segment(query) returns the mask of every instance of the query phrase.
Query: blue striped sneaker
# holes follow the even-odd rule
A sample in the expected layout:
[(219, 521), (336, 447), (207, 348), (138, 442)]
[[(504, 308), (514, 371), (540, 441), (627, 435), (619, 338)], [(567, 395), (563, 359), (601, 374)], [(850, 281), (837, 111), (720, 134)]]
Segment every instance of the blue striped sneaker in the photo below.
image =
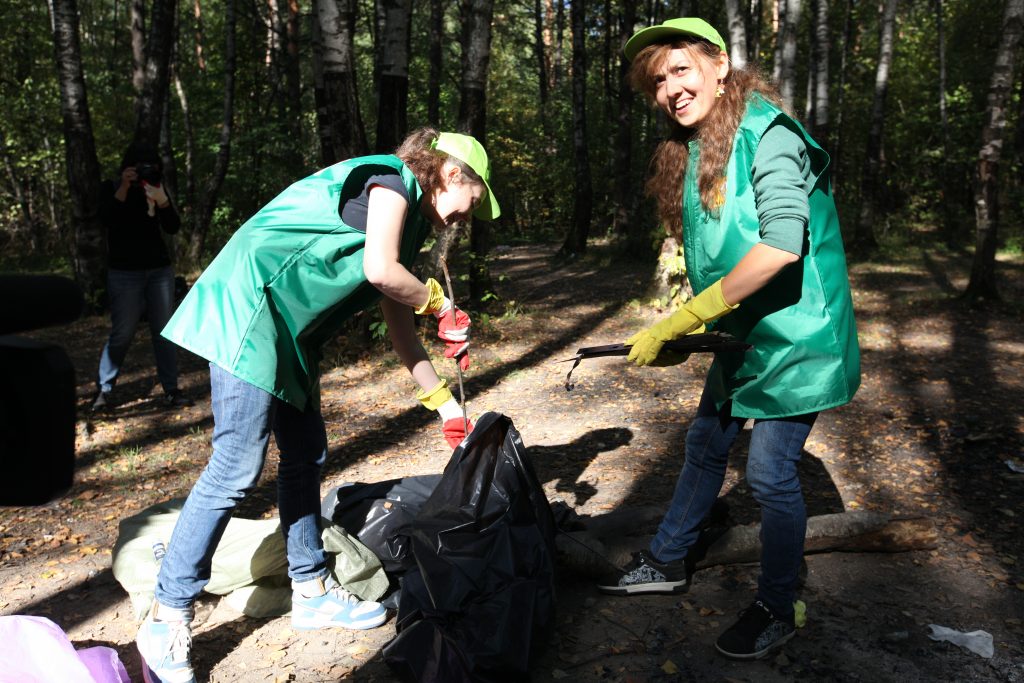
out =
[(142, 623), (136, 641), (142, 660), (142, 672), (145, 683), (196, 683), (190, 660), (191, 642), (192, 641), (190, 624), (193, 616), (191, 609), (172, 609), (154, 602), (153, 608)]
[(387, 611), (379, 602), (364, 601), (341, 587), (331, 576), (303, 582), (293, 582), (292, 607), (292, 627), (297, 630), (309, 630), (333, 627), (339, 627), (353, 629), (369, 629), (382, 625), (387, 619)]

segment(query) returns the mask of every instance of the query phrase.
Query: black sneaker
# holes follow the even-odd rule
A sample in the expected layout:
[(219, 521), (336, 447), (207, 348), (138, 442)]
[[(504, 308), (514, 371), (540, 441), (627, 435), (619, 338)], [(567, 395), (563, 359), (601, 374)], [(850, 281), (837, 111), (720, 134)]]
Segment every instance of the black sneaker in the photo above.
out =
[(737, 621), (720, 636), (716, 642), (716, 649), (727, 658), (743, 660), (758, 659), (764, 656), (771, 650), (782, 645), (793, 637), (795, 630), (792, 616), (788, 621), (777, 619), (766, 605), (758, 599), (753, 604), (741, 612)]
[(597, 585), (600, 591), (611, 594), (626, 595), (660, 593), (684, 593), (688, 587), (688, 575), (685, 560), (663, 563), (652, 558), (644, 551), (634, 553), (632, 562), (614, 584)]
[(190, 407), (194, 405), (194, 402), (185, 394), (181, 390), (176, 390), (165, 394), (164, 400), (165, 405), (169, 407)]

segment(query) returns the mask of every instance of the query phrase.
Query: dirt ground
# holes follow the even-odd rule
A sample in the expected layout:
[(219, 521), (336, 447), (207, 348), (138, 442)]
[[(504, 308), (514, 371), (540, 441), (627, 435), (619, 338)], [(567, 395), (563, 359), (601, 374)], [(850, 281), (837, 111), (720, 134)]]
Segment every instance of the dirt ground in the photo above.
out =
[[(891, 554), (832, 553), (809, 556), (802, 598), (808, 605), (808, 624), (780, 653), (760, 662), (734, 663), (715, 656), (712, 642), (754, 595), (756, 566), (730, 566), (702, 570), (687, 595), (619, 598), (598, 594), (590, 578), (561, 572), (557, 621), (552, 637), (532, 670), (535, 681), (1024, 681), (1024, 475), (1011, 470), (1024, 465), (1024, 260), (1006, 258), (999, 265), (1007, 303), (984, 310), (965, 310), (952, 295), (966, 284), (969, 257), (908, 248), (897, 263), (860, 263), (851, 268), (863, 361), (863, 385), (853, 403), (821, 415), (806, 446), (801, 473), (810, 514), (860, 509), (933, 519), (940, 536), (936, 550)], [(616, 358), (585, 361), (575, 372), (576, 390), (563, 389), (568, 359), (578, 347), (617, 342), (664, 313), (642, 304), (648, 273), (598, 245), (587, 259), (567, 266), (552, 266), (549, 248), (500, 247), (493, 270), (506, 313), (475, 317), (473, 365), (466, 377), (470, 413), (497, 410), (514, 419), (550, 500), (562, 500), (582, 516), (598, 516), (630, 506), (666, 505), (681, 464), (682, 434), (697, 402), (709, 358), (696, 356), (675, 368), (637, 369)], [(108, 321), (94, 317), (31, 335), (64, 344), (77, 367), (79, 403), (76, 485), (64, 497), (42, 508), (0, 508), (0, 614), (45, 615), (64, 628), (78, 648), (104, 644), (116, 648), (134, 681), (141, 680), (130, 602), (110, 571), (118, 520), (157, 502), (185, 495), (207, 458), (211, 424), (206, 367), (196, 357), (183, 357), (182, 385), (197, 399), (195, 407), (170, 410), (160, 406), (146, 330), (140, 330), (117, 389), (118, 405), (108, 415), (90, 416), (87, 404)], [(347, 481), (378, 481), (402, 475), (440, 472), (449, 457), (435, 420), (415, 402), (413, 384), (384, 346), (354, 359), (342, 343), (329, 355), (322, 387), (331, 450), (322, 490)], [(392, 681), (379, 652), (394, 635), (394, 620), (371, 632), (296, 632), (287, 618), (247, 619), (213, 596), (201, 600), (195, 627), (194, 664), (201, 681)], [(736, 524), (757, 521), (757, 510), (742, 480), (745, 452), (741, 438), (723, 491)], [(928, 637), (928, 624), (993, 634), (996, 654), (989, 660)], [(262, 483), (240, 512), (255, 518), (275, 516), (273, 451)]]

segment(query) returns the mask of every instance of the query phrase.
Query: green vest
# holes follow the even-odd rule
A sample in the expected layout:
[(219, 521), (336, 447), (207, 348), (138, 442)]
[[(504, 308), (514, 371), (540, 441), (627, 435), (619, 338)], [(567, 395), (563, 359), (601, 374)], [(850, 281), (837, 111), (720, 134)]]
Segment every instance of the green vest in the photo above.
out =
[(697, 181), (699, 143), (692, 141), (683, 197), (684, 252), (689, 280), (696, 294), (726, 275), (761, 238), (751, 179), (754, 155), (763, 134), (773, 125), (785, 125), (804, 138), (814, 177), (809, 199), (810, 216), (801, 260), (789, 266), (763, 288), (743, 301), (737, 310), (716, 322), (714, 327), (754, 345), (748, 353), (718, 353), (709, 373), (708, 386), (719, 408), (731, 398), (734, 416), (757, 418), (777, 418), (819, 411), (849, 402), (860, 384), (860, 356), (842, 239), (828, 173), (829, 157), (796, 121), (756, 94), (751, 98), (736, 134), (726, 173), (725, 203), (714, 216), (701, 205)]
[(399, 254), (402, 265), (410, 267), (431, 229), (419, 209), (422, 191), (412, 172), (394, 155), (359, 157), (335, 164), (291, 185), (240, 227), (202, 274), (161, 333), (171, 341), (302, 410), (309, 404), (318, 406), (319, 365), (324, 344), (335, 336), (348, 318), (379, 300), (381, 293), (366, 281), (363, 271), (364, 233), (347, 226), (340, 217), (339, 204), (360, 194), (369, 176), (399, 170), (410, 198)]

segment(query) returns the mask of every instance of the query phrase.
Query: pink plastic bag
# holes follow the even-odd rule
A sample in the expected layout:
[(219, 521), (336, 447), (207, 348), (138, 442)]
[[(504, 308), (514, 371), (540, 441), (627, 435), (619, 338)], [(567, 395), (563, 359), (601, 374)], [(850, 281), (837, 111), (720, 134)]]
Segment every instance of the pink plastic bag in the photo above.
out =
[(47, 618), (17, 615), (0, 617), (0, 683), (131, 683), (128, 675), (115, 650), (104, 646), (96, 646), (77, 651), (61, 628)]

